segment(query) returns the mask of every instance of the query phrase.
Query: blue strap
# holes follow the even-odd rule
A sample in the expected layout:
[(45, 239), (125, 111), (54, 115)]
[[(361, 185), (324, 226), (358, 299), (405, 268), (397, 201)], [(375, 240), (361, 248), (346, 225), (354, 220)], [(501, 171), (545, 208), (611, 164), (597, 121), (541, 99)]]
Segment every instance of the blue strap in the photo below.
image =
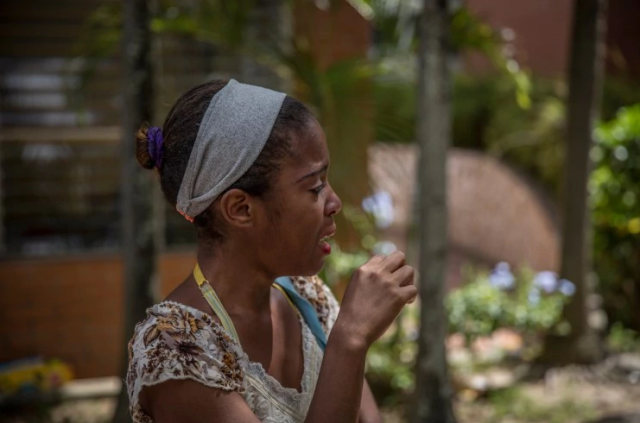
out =
[(325, 351), (327, 340), (326, 335), (319, 320), (316, 309), (304, 298), (302, 297), (294, 287), (289, 277), (280, 277), (275, 280), (275, 283), (281, 287), (287, 294), (292, 303), (294, 304), (304, 319), (307, 325), (315, 337), (318, 344), (322, 351)]

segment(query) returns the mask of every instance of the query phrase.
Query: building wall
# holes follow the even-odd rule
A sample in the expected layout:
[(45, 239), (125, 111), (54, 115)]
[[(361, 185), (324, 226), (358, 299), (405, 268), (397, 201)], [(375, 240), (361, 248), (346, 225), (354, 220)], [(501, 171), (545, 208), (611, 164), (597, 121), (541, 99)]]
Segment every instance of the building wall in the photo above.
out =
[(609, 2), (609, 8), (608, 31), (607, 35), (608, 43), (608, 71), (614, 70), (621, 75), (636, 79), (640, 77), (640, 48), (637, 41), (640, 40), (640, 1), (636, 0), (616, 0)]
[[(516, 57), (523, 65), (532, 69), (535, 73), (547, 76), (559, 76), (565, 71), (569, 49), (570, 27), (570, 20), (574, 0), (468, 0), (465, 2), (473, 13), (495, 28), (513, 30), (515, 37), (513, 44), (516, 50)], [(472, 55), (469, 64), (473, 70), (489, 70), (489, 65), (484, 61)]]
[[(115, 254), (106, 254), (35, 260), (0, 261), (0, 362), (37, 355), (59, 358), (72, 365), (78, 378), (118, 375), (125, 341), (123, 332), (124, 316), (124, 293), (122, 281), (123, 261)], [(164, 254), (160, 262), (161, 285), (160, 293), (163, 298), (188, 275), (195, 261), (195, 255), (191, 253)]]
[[(516, 56), (519, 62), (539, 75), (555, 77), (564, 75), (568, 67), (574, 0), (465, 0), (471, 11), (495, 28), (502, 29), (507, 28), (513, 30), (515, 37), (513, 44), (516, 50)], [(617, 0), (609, 2), (607, 42), (607, 71), (612, 74), (635, 77), (640, 76), (640, 50), (637, 46), (637, 41), (640, 37), (640, 2), (636, 0)], [(469, 69), (479, 72), (490, 70), (490, 65), (478, 56), (471, 54), (465, 63)]]
[(332, 6), (327, 10), (322, 10), (315, 6), (313, 2), (297, 2), (294, 11), (294, 32), (298, 38), (302, 38), (306, 41), (313, 57), (317, 62), (322, 70), (339, 61), (350, 59), (362, 59), (366, 57), (372, 42), (372, 30), (369, 22), (365, 19), (345, 0), (331, 2)]
[[(451, 149), (447, 157), (448, 247), (447, 289), (456, 288), (462, 281), (462, 271), (465, 265), (471, 264), (478, 267), (490, 268), (500, 261), (508, 262), (514, 267), (528, 267), (536, 271), (559, 271), (560, 241), (555, 208), (549, 199), (533, 184), (502, 162), (484, 153), (461, 149)], [(399, 248), (409, 254), (409, 261), (416, 265), (417, 238), (411, 225), (412, 216), (415, 212), (415, 187), (418, 152), (416, 145), (400, 145), (378, 144), (369, 149), (371, 178), (374, 189), (388, 192), (393, 200), (394, 218), (392, 225), (379, 234), (380, 239), (394, 242)]]

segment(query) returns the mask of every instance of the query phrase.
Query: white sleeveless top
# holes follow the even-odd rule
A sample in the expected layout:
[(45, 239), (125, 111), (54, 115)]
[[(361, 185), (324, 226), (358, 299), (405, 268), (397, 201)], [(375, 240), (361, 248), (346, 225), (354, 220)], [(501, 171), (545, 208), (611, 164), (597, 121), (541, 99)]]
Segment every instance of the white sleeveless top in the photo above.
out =
[[(129, 365), (126, 382), (130, 403), (130, 410), (134, 423), (152, 423), (153, 419), (142, 410), (138, 402), (139, 393), (143, 387), (158, 384), (168, 380), (189, 379), (210, 387), (239, 393), (260, 421), (266, 423), (291, 423), (304, 421), (312, 399), (319, 373), (323, 355), (311, 331), (301, 317), (302, 339), (304, 366), (300, 393), (295, 389), (282, 387), (279, 382), (267, 373), (260, 363), (251, 362), (241, 347), (220, 324), (208, 314), (176, 302), (165, 301), (147, 309), (147, 318), (137, 325), (129, 345)], [(314, 306), (327, 337), (339, 313), (338, 303), (328, 287), (317, 277), (305, 278), (292, 278), (295, 289)]]

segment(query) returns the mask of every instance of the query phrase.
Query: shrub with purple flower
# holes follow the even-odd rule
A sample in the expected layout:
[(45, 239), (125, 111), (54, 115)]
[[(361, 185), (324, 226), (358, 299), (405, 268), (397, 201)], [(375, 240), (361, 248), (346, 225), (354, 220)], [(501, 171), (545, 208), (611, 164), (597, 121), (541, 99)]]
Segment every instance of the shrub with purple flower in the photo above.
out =
[(505, 262), (500, 262), (489, 272), (483, 272), (476, 269), (467, 269), (465, 273), (465, 284), (460, 288), (449, 293), (445, 301), (448, 317), (450, 333), (462, 333), (469, 342), (480, 336), (488, 336), (498, 328), (513, 328), (525, 334), (536, 335), (556, 328), (560, 324), (563, 306), (575, 292), (575, 284), (565, 279), (560, 279), (555, 272), (545, 271), (536, 273), (526, 268), (522, 268), (512, 273), (511, 266)]
[(508, 289), (512, 288), (515, 282), (515, 278), (510, 269), (510, 265), (505, 262), (501, 262), (496, 265), (493, 271), (489, 274), (488, 279), (490, 284), (494, 287), (500, 289)]
[(547, 271), (543, 271), (536, 274), (533, 280), (534, 287), (542, 290), (547, 293), (550, 293), (555, 291), (558, 285), (558, 276), (555, 272)]
[(575, 293), (576, 289), (575, 285), (571, 282), (565, 279), (562, 279), (558, 282), (560, 282), (558, 289), (559, 292), (566, 296), (573, 296)]

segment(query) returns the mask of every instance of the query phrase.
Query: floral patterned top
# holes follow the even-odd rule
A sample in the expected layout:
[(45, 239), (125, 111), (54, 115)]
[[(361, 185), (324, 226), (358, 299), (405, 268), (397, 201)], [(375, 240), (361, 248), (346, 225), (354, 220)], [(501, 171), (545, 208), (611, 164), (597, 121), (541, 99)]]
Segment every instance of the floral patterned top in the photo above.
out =
[[(207, 386), (240, 393), (259, 420), (266, 423), (287, 423), (302, 422), (305, 418), (314, 392), (320, 369), (323, 354), (306, 323), (300, 318), (302, 331), (304, 366), (300, 392), (292, 388), (286, 388), (266, 372), (260, 363), (251, 362), (240, 346), (219, 323), (209, 315), (191, 307), (171, 301), (165, 301), (147, 309), (147, 318), (137, 325), (129, 345), (129, 366), (126, 380), (133, 423), (152, 423), (152, 418), (139, 406), (138, 397), (143, 387), (157, 384), (169, 380), (193, 380)], [(328, 335), (338, 315), (339, 305), (328, 287), (318, 277), (296, 277), (291, 279), (297, 291), (314, 306), (324, 331)]]

